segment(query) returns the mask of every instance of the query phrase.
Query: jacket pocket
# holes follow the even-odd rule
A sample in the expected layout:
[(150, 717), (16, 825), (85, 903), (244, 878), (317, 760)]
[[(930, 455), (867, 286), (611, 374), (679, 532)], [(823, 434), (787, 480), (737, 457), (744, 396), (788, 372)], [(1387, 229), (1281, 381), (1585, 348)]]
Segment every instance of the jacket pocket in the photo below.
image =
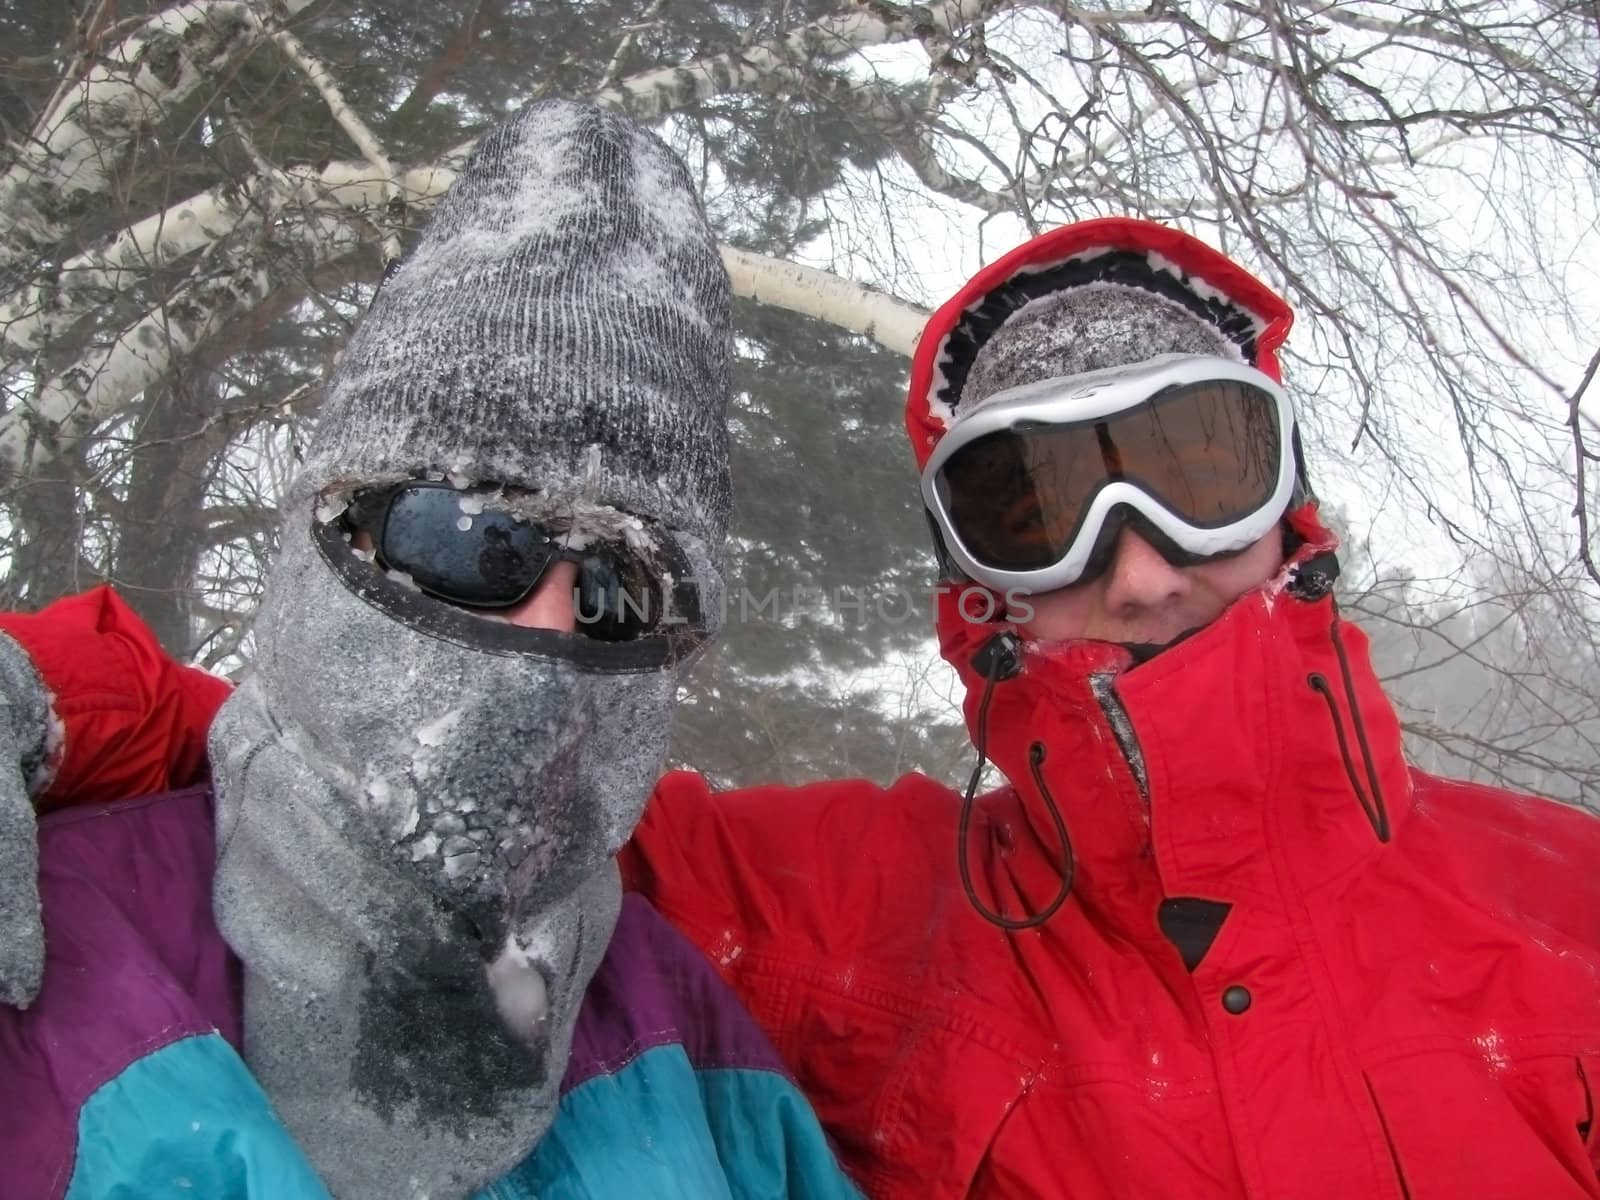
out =
[(1363, 1072), (1379, 1129), (1392, 1162), (1400, 1194), (1408, 1200), (1529, 1200), (1595, 1200), (1600, 1197), (1595, 1158), (1594, 1096), (1590, 1086), (1598, 1060), (1590, 1055), (1553, 1053), (1521, 1056), (1491, 1033), (1465, 1048), (1413, 1054), (1368, 1065)]

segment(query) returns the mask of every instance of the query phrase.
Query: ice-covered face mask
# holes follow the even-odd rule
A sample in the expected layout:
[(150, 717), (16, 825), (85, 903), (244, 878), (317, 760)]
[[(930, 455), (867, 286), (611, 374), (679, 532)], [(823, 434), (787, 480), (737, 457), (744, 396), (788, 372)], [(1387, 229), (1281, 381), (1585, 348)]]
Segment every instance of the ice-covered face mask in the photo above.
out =
[[(420, 594), (357, 555), (336, 529), (302, 509), (303, 525), (291, 518), (256, 629), (256, 671), (229, 702), (212, 733), (221, 840), (216, 903), (221, 929), (247, 965), (246, 1057), (318, 1170), (362, 1194), (401, 1196), (416, 1177), (444, 1188), (480, 1184), (507, 1170), (531, 1149), (552, 1110), (577, 1010), (609, 936), (620, 897), (613, 857), (631, 833), (662, 765), (678, 671), (711, 630), (703, 624), (616, 643), (498, 623)], [(715, 595), (717, 573), (692, 534), (677, 540), (697, 580)]]
[(295, 573), (292, 586), (279, 586), (258, 624), (258, 672), (288, 685), (271, 697), (273, 714), (302, 728), (320, 763), (344, 773), (341, 788), (357, 802), (363, 829), (395, 863), (472, 924), (491, 952), (526, 910), (536, 911), (598, 869), (629, 837), (662, 762), (677, 675), (712, 634), (720, 583), (706, 552), (692, 534), (639, 534), (628, 553), (640, 610), (676, 594), (679, 608), (653, 615), (648, 629), (620, 642), (498, 623), (412, 589), (408, 576), (384, 570), (353, 549), (340, 522), (311, 520), (308, 552), (286, 549), (277, 574)]

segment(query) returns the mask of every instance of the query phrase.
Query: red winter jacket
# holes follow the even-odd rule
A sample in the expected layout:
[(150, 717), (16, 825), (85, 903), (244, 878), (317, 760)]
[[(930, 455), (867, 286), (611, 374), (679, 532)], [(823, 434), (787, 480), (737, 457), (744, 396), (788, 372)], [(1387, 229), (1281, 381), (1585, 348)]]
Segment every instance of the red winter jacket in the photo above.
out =
[[(1028, 647), (1023, 675), (995, 685), (987, 725), (990, 754), (1016, 786), (982, 798), (967, 845), (979, 898), (1013, 919), (1044, 909), (1058, 889), (1063, 860), (1044, 792), (1061, 808), (1076, 864), (1070, 899), (1040, 930), (1006, 934), (978, 916), (962, 890), (956, 865), (959, 795), (917, 776), (885, 789), (860, 781), (715, 794), (686, 772), (665, 778), (625, 860), (632, 882), (716, 961), (788, 1062), (863, 1189), (885, 1200), (972, 1197), (1201, 1200), (1556, 1200), (1598, 1196), (1594, 1084), (1600, 1077), (1600, 824), (1580, 810), (1420, 774), (1403, 762), (1398, 724), (1367, 662), (1364, 635), (1337, 620), (1330, 604), (1267, 588), (1238, 602), (1213, 626), (1135, 669), (1123, 649), (1095, 642)], [(1197, 897), (1231, 906), (1214, 943), (1191, 974), (1156, 922), (1163, 899)], [(945, 645), (969, 685), (969, 722), (982, 685), (965, 665), (979, 639), (955, 635)], [(1377, 794), (1387, 815), (1387, 842), (1362, 805)]]
[[(776, 1042), (869, 1195), (897, 1200), (965, 1197), (1203, 1200), (1555, 1200), (1600, 1196), (1594, 1086), (1600, 1086), (1600, 821), (1582, 810), (1420, 774), (1404, 762), (1398, 722), (1369, 665), (1364, 635), (1338, 619), (1331, 598), (1300, 599), (1279, 580), (1239, 600), (1213, 625), (1137, 667), (1125, 649), (1101, 643), (1028, 644), (1021, 675), (994, 685), (987, 718), (988, 752), (1013, 786), (981, 799), (965, 847), (979, 900), (1011, 919), (1041, 911), (1057, 893), (1066, 861), (1049, 802), (1062, 814), (1075, 866), (1069, 900), (1040, 929), (1005, 933), (973, 910), (956, 867), (960, 796), (919, 776), (885, 789), (860, 781), (715, 794), (690, 773), (665, 778), (624, 861), (630, 880), (714, 959)], [(917, 353), (908, 422), (920, 464), (936, 442), (993, 292), (1036, 290), (1119, 249), (1132, 265), (1222, 304), (1258, 365), (1273, 374), (1290, 312), (1269, 290), (1199, 242), (1140, 222), (1103, 220), (1057, 230), (991, 267), (934, 317)], [(1157, 923), (1162, 902), (1180, 897), (1228, 906), (1218, 934), (1192, 973)], [(960, 620), (950, 596), (938, 617), (943, 651), (968, 685), (967, 723), (975, 725), (984, 684), (969, 662), (996, 628)], [(1305, 562), (1332, 545), (1309, 506), (1293, 515)]]

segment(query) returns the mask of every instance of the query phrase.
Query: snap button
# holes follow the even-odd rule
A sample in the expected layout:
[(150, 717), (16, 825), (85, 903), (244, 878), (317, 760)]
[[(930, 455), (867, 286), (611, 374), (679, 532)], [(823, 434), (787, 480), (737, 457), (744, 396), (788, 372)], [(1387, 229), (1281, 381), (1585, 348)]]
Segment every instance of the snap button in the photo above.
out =
[(1231, 985), (1222, 994), (1222, 1005), (1227, 1012), (1233, 1015), (1243, 1014), (1250, 1006), (1252, 1002), (1252, 996), (1248, 989), (1239, 985)]

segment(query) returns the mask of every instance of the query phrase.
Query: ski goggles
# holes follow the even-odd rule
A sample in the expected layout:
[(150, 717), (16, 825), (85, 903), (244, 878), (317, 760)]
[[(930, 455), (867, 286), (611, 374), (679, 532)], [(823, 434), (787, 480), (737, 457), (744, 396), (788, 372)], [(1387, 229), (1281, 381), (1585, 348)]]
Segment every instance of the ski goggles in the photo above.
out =
[(665, 615), (666, 599), (658, 577), (623, 546), (604, 544), (582, 549), (570, 548), (571, 535), (553, 532), (507, 508), (493, 506), (504, 494), (496, 487), (460, 489), (446, 482), (414, 481), (389, 488), (356, 494), (340, 518), (348, 531), (368, 534), (379, 567), (406, 574), (423, 594), (457, 605), (490, 610), (513, 607), (530, 597), (553, 563), (570, 560), (578, 565), (575, 604), (578, 631), (603, 641), (627, 641), (651, 631)]
[(946, 554), (967, 577), (999, 590), (1039, 593), (1084, 581), (1106, 569), (1123, 525), (1131, 522), (1168, 560), (1183, 565), (1245, 549), (1272, 530), (1288, 507), (1296, 484), (1293, 407), (1285, 391), (1268, 376), (1238, 361), (1174, 353), (1131, 365), (1029, 384), (996, 394), (953, 423), (924, 467), (921, 492)]

